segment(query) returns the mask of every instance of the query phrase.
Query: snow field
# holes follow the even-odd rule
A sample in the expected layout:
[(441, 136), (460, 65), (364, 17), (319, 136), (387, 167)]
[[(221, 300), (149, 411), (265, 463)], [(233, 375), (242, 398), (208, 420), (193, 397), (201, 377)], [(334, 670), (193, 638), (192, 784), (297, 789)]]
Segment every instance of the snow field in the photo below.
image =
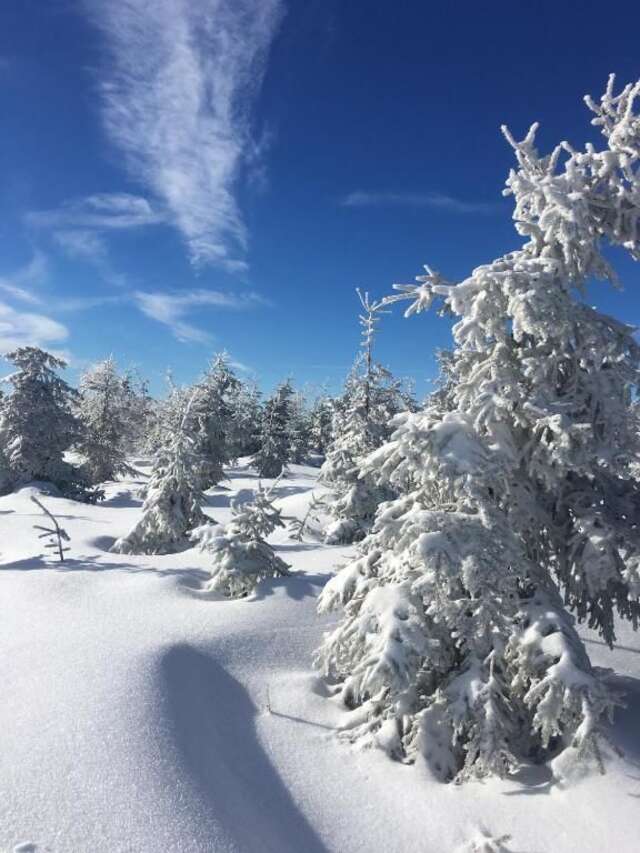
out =
[[(512, 837), (494, 848), (520, 853), (586, 853), (607, 850), (635, 853), (640, 821), (640, 638), (624, 625), (613, 653), (586, 631), (589, 652), (596, 664), (613, 668), (616, 685), (626, 690), (627, 707), (618, 711), (611, 737), (626, 757), (608, 757), (606, 776), (593, 775), (561, 789), (547, 768), (528, 768), (510, 780), (447, 786), (434, 781), (424, 766), (393, 763), (382, 752), (357, 750), (344, 744), (333, 733), (345, 715), (311, 667), (313, 652), (333, 617), (316, 615), (316, 595), (351, 548), (293, 540), (281, 529), (269, 539), (279, 555), (292, 566), (293, 576), (262, 582), (251, 600), (221, 601), (199, 592), (207, 574), (207, 554), (193, 549), (167, 557), (109, 554), (110, 544), (129, 530), (141, 511), (135, 479), (108, 484), (106, 501), (93, 507), (46, 495), (42, 499), (69, 532), (71, 550), (64, 565), (38, 555), (43, 548), (31, 526), (42, 518), (28, 496), (40, 493), (32, 486), (0, 499), (3, 551), (0, 557), (0, 684), (0, 850), (63, 853), (198, 853), (202, 851), (272, 851), (282, 853), (378, 851), (440, 853), (473, 848), (474, 839)], [(286, 517), (305, 514), (318, 470), (294, 465), (278, 486), (278, 505)], [(230, 480), (209, 492), (205, 512), (222, 523), (230, 520), (229, 498), (258, 482), (252, 470), (242, 463), (230, 471)]]

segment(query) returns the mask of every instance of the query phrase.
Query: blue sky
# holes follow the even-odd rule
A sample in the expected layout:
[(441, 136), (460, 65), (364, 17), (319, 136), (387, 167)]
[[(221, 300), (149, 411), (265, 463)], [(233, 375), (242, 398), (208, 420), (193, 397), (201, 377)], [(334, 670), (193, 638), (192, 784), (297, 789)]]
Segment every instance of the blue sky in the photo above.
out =
[[(10, 0), (0, 5), (0, 250), (0, 348), (31, 342), (67, 355), (74, 371), (113, 352), (122, 366), (137, 365), (159, 392), (168, 366), (179, 381), (192, 381), (214, 351), (224, 349), (266, 388), (289, 374), (297, 383), (340, 385), (358, 344), (356, 285), (382, 297), (394, 282), (410, 282), (426, 262), (453, 280), (520, 243), (511, 223), (511, 202), (500, 195), (512, 158), (498, 127), (505, 122), (520, 136), (535, 119), (542, 123), (538, 141), (544, 149), (565, 138), (577, 144), (596, 137), (581, 98), (587, 92), (599, 97), (610, 71), (623, 83), (640, 76), (640, 10), (635, 3), (617, 3), (606, 16), (600, 3), (512, 2), (442, 4), (372, 0), (58, 0)], [(422, 395), (434, 373), (433, 351), (450, 340), (450, 323), (433, 315), (404, 321), (398, 311), (383, 320), (377, 356), (399, 374), (414, 378)], [(591, 296), (595, 304), (633, 323), (639, 319), (638, 269), (623, 259), (624, 294), (615, 294), (601, 284)]]

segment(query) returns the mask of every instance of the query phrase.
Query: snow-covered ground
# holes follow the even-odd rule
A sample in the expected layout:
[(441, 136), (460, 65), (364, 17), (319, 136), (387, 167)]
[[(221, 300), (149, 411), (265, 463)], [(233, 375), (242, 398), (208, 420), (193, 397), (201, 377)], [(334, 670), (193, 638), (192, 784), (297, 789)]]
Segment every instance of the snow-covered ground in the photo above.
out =
[[(423, 767), (394, 764), (382, 753), (346, 747), (332, 732), (342, 715), (311, 668), (312, 654), (330, 620), (315, 614), (317, 592), (350, 549), (292, 540), (284, 530), (270, 539), (295, 572), (290, 577), (262, 583), (252, 600), (215, 602), (198, 591), (206, 575), (207, 555), (194, 550), (162, 557), (135, 557), (108, 553), (111, 543), (129, 530), (140, 511), (136, 480), (108, 485), (106, 501), (94, 507), (51, 497), (42, 498), (68, 531), (72, 546), (64, 565), (38, 555), (43, 549), (32, 526), (43, 521), (26, 488), (0, 501), (0, 850), (63, 853), (151, 853), (219, 851), (298, 853), (366, 851), (444, 853), (460, 849), (479, 850), (487, 837), (512, 836), (499, 848), (520, 853), (634, 853), (640, 849), (640, 637), (623, 626), (616, 651), (608, 651), (595, 636), (586, 635), (594, 663), (615, 669), (614, 681), (626, 692), (627, 707), (618, 711), (611, 737), (625, 752), (624, 758), (609, 757), (606, 776), (593, 775), (567, 788), (558, 787), (544, 767), (521, 773), (517, 779), (452, 786), (434, 782)], [(317, 475), (316, 469), (295, 466), (278, 486), (279, 504), (285, 515), (304, 515)], [(239, 464), (225, 484), (209, 493), (207, 512), (221, 523), (230, 519), (229, 500), (236, 491), (257, 485), (253, 471)]]

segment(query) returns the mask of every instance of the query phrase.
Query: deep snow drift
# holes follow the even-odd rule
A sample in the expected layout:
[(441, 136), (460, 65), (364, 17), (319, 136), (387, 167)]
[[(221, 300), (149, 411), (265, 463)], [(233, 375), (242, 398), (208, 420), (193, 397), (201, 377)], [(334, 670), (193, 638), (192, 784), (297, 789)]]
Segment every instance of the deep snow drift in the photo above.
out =
[[(220, 601), (203, 594), (208, 556), (193, 549), (177, 555), (139, 557), (108, 553), (112, 542), (130, 529), (140, 511), (136, 480), (108, 484), (106, 502), (93, 507), (45, 495), (42, 501), (56, 514), (72, 539), (67, 561), (61, 565), (46, 557), (33, 525), (43, 521), (27, 487), (0, 502), (0, 850), (63, 853), (153, 853), (217, 851), (341, 851), (421, 851), (437, 853), (460, 850), (502, 849), (519, 853), (582, 853), (610, 849), (622, 853), (637, 852), (640, 810), (640, 637), (621, 625), (615, 652), (585, 632), (593, 662), (615, 670), (611, 677), (625, 692), (627, 707), (617, 712), (611, 739), (626, 755), (608, 758), (606, 776), (593, 775), (562, 789), (545, 768), (529, 768), (510, 780), (449, 786), (432, 781), (423, 765), (403, 766), (374, 751), (358, 751), (340, 742), (333, 732), (343, 714), (312, 670), (311, 658), (330, 619), (315, 615), (317, 593), (350, 549), (291, 539), (285, 530), (270, 538), (279, 556), (292, 566), (292, 576), (262, 582), (251, 600)], [(276, 488), (284, 516), (304, 516), (318, 471), (295, 465)], [(230, 520), (229, 500), (237, 491), (258, 485), (254, 471), (242, 464), (230, 471), (230, 480), (208, 493), (206, 512), (220, 522)], [(501, 848), (488, 846), (490, 837), (503, 839)]]

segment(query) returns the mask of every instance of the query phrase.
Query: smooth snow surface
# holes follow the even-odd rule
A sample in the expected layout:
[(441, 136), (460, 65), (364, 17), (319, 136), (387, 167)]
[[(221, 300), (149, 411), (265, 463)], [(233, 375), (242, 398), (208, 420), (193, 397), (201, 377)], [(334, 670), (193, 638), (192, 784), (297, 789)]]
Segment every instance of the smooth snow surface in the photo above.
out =
[[(317, 593), (349, 549), (293, 540), (282, 530), (270, 539), (295, 574), (261, 584), (251, 600), (220, 601), (198, 592), (206, 575), (207, 555), (196, 550), (160, 557), (110, 554), (110, 544), (129, 530), (139, 514), (138, 482), (123, 481), (107, 485), (108, 500), (94, 507), (50, 496), (42, 498), (71, 536), (69, 559), (61, 565), (38, 554), (44, 549), (31, 525), (43, 520), (28, 496), (41, 493), (34, 485), (0, 500), (0, 850), (60, 853), (150, 853), (221, 851), (300, 853), (365, 851), (447, 853), (460, 849), (483, 849), (477, 839), (496, 839), (493, 849), (523, 853), (637, 853), (640, 824), (640, 638), (624, 626), (614, 653), (586, 633), (593, 661), (616, 670), (612, 680), (626, 692), (627, 708), (618, 712), (612, 736), (626, 757), (608, 759), (606, 776), (593, 775), (561, 790), (547, 768), (530, 768), (511, 780), (448, 786), (433, 781), (424, 767), (398, 765), (379, 752), (353, 750), (331, 734), (343, 714), (311, 669), (311, 657), (331, 619), (315, 615)], [(295, 465), (277, 487), (278, 505), (286, 516), (304, 516), (318, 470)], [(238, 491), (258, 484), (253, 471), (242, 464), (230, 472), (230, 480), (208, 494), (207, 513), (221, 523), (230, 519), (229, 501)]]

